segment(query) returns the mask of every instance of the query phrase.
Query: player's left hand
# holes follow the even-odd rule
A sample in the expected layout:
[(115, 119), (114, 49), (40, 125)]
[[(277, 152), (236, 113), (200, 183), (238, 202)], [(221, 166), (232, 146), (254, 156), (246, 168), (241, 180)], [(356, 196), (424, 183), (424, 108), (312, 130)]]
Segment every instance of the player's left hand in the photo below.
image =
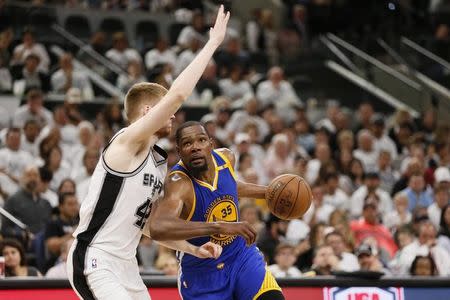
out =
[(221, 255), (222, 251), (222, 247), (219, 245), (211, 242), (207, 242), (196, 249), (194, 255), (199, 258), (212, 258), (216, 259)]

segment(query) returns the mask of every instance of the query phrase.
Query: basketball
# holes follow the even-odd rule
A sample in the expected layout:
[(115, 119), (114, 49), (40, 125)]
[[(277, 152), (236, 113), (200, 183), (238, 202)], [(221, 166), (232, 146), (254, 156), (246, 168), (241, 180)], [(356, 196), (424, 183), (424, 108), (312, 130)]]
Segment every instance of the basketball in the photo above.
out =
[(266, 198), (270, 211), (276, 216), (282, 219), (287, 220), (300, 218), (310, 207), (312, 199), (312, 193), (309, 185), (301, 176), (290, 174), (283, 174), (272, 180), (269, 186), (266, 194)]

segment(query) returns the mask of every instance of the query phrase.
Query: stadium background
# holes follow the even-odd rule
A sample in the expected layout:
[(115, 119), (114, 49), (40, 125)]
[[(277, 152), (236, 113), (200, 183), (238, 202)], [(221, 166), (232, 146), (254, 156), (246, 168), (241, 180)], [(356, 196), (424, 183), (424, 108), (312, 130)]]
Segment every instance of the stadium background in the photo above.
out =
[[(288, 0), (282, 1), (224, 1), (232, 16), (226, 40), (203, 75), (193, 94), (176, 116), (175, 126), (186, 120), (202, 120), (217, 146), (229, 146), (238, 156), (237, 174), (244, 180), (265, 184), (280, 173), (294, 173), (306, 178), (313, 188), (315, 198), (313, 207), (302, 220), (285, 222), (271, 216), (261, 199), (241, 199), (241, 217), (259, 229), (258, 244), (275, 274), (282, 279), (289, 299), (297, 299), (296, 294), (313, 299), (423, 299), (423, 293), (436, 299), (449, 299), (450, 249), (449, 171), (450, 113), (450, 2), (443, 0), (417, 1)], [(64, 250), (76, 221), (77, 203), (81, 203), (101, 149), (113, 134), (126, 124), (121, 112), (124, 93), (134, 83), (149, 80), (168, 86), (192, 59), (207, 37), (207, 29), (217, 9), (218, 1), (146, 0), (110, 1), (92, 0), (38, 1), (0, 1), (0, 206), (24, 223), (24, 229), (2, 217), (2, 254), (12, 238), (24, 247), (29, 276), (38, 271), (45, 276), (63, 278)], [(177, 264), (173, 253), (144, 238), (138, 249), (142, 273), (149, 286), (169, 286), (173, 294)], [(20, 297), (3, 293), (27, 291), (38, 298), (38, 287), (63, 288), (69, 293), (67, 281), (42, 278), (18, 281), (14, 277), (0, 280), (1, 299)], [(160, 144), (168, 151), (171, 165), (178, 160), (171, 136)], [(59, 297), (56, 290), (44, 290), (43, 298)], [(394, 288), (392, 294), (378, 288), (359, 290), (356, 286)], [(68, 192), (76, 195), (64, 195), (63, 208), (58, 202), (58, 196)], [(367, 280), (380, 276), (379, 272), (386, 273), (381, 281)], [(31, 196), (37, 206), (29, 205)]]

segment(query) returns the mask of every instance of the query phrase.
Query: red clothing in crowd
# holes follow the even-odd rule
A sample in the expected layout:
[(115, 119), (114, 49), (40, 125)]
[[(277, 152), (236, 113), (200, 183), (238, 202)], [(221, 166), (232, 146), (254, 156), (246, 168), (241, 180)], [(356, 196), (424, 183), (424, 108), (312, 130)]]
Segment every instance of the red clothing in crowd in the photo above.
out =
[(374, 237), (378, 243), (378, 247), (386, 250), (390, 255), (392, 257), (396, 254), (397, 248), (391, 233), (384, 225), (380, 224), (371, 224), (367, 223), (364, 219), (360, 219), (351, 222), (350, 226), (356, 240), (357, 246), (367, 237)]

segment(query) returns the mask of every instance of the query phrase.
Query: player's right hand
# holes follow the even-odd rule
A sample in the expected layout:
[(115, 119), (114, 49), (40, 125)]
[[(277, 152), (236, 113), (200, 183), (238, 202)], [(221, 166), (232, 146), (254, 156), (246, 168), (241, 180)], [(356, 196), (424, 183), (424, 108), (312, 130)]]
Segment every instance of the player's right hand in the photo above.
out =
[(255, 229), (248, 223), (244, 221), (245, 222), (218, 222), (220, 225), (220, 233), (226, 235), (239, 235), (243, 237), (246, 241), (247, 245), (250, 245), (254, 243), (256, 239), (257, 233)]
[(218, 47), (222, 42), (224, 39), (226, 33), (227, 25), (228, 21), (230, 17), (230, 12), (225, 13), (223, 4), (221, 5), (218, 12), (215, 23), (214, 27), (210, 29), (210, 41), (214, 43), (214, 45)]

